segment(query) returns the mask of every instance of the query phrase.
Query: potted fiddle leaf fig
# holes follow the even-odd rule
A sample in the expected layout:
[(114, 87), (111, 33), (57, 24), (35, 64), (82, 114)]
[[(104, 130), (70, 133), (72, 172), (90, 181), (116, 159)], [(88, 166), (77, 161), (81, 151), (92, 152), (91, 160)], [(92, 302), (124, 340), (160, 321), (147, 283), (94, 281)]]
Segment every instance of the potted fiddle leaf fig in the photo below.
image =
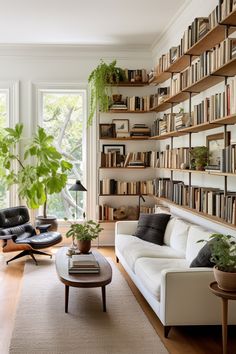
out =
[(79, 249), (81, 253), (88, 253), (90, 250), (91, 246), (91, 242), (92, 240), (97, 238), (102, 230), (104, 229), (102, 228), (101, 228), (100, 224), (92, 220), (88, 220), (81, 223), (76, 222), (71, 222), (70, 228), (66, 234), (66, 237), (72, 237), (73, 241), (77, 240), (78, 249)]
[(192, 158), (191, 163), (192, 167), (197, 170), (204, 170), (204, 167), (207, 165), (209, 157), (209, 149), (205, 146), (198, 146), (190, 149), (190, 154)]
[[(211, 262), (215, 264), (213, 269), (215, 278), (218, 284), (219, 288), (226, 291), (236, 291), (236, 238), (230, 235), (219, 234), (215, 233), (210, 236), (209, 244), (211, 252), (211, 259), (210, 257)], [(203, 239), (198, 242), (204, 241)]]
[(56, 216), (47, 216), (47, 199), (49, 194), (59, 193), (66, 186), (67, 178), (67, 174), (71, 169), (73, 165), (69, 162), (64, 160), (63, 157), (53, 144), (54, 137), (47, 134), (42, 127), (38, 127), (37, 131), (34, 135), (30, 144), (25, 147), (25, 151), (22, 157), (17, 153), (17, 149), (18, 145), (23, 143), (23, 124), (16, 124), (15, 128), (5, 128), (0, 135), (0, 161), (4, 168), (0, 172), (0, 178), (6, 182), (9, 187), (15, 184), (18, 185), (18, 191), (19, 197), (25, 200), (29, 208), (36, 209), (43, 204), (43, 215), (38, 217), (39, 223), (56, 223), (52, 229), (57, 227)]
[(107, 112), (111, 103), (112, 84), (118, 84), (118, 83), (126, 80), (126, 78), (124, 70), (116, 66), (116, 60), (112, 61), (110, 64), (106, 64), (102, 59), (100, 64), (93, 70), (89, 76), (88, 80), (90, 88), (90, 111), (88, 119), (88, 125), (92, 124), (94, 114), (95, 114), (97, 107), (103, 112)]

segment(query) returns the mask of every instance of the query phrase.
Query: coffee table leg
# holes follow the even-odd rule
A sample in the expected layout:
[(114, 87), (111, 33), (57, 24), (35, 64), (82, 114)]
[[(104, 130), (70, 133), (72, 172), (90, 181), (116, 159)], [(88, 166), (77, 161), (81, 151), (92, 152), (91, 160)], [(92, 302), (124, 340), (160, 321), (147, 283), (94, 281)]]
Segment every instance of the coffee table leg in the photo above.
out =
[(69, 286), (67, 285), (65, 285), (65, 312), (68, 313), (68, 308), (69, 294)]
[(106, 295), (105, 286), (102, 286), (102, 294), (103, 308), (103, 312), (106, 312)]

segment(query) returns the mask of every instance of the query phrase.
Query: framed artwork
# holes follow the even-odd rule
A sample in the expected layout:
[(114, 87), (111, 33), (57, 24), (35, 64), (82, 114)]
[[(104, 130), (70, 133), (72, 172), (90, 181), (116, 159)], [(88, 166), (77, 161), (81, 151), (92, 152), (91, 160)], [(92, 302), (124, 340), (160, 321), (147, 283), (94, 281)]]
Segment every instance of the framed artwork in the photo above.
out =
[(116, 152), (120, 154), (121, 155), (125, 155), (125, 145), (121, 144), (107, 144), (106, 146), (106, 144), (102, 146), (103, 153)]
[(115, 124), (99, 124), (99, 133), (100, 139), (105, 138), (114, 138), (115, 136)]
[[(216, 166), (220, 166), (221, 158), (222, 158), (221, 154), (222, 148), (223, 150), (225, 146), (224, 143), (224, 134), (222, 133), (218, 133), (220, 134), (214, 134), (206, 137), (206, 146), (208, 147), (209, 153), (209, 165)], [(226, 145), (227, 147), (230, 143), (230, 132), (227, 132), (226, 135)]]
[(128, 133), (129, 131), (129, 120), (127, 119), (113, 119), (112, 122), (113, 123), (115, 124), (115, 132), (118, 133)]

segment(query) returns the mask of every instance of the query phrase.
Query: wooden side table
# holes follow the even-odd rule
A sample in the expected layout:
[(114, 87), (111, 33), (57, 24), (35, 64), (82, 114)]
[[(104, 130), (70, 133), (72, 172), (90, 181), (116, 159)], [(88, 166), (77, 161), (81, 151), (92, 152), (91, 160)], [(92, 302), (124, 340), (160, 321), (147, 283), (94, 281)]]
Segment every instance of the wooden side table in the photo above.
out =
[(209, 287), (212, 293), (221, 298), (222, 302), (222, 340), (223, 350), (223, 354), (227, 354), (227, 335), (228, 315), (228, 300), (236, 300), (236, 292), (228, 292), (220, 289), (218, 286), (217, 282), (213, 282), (211, 283), (210, 283)]

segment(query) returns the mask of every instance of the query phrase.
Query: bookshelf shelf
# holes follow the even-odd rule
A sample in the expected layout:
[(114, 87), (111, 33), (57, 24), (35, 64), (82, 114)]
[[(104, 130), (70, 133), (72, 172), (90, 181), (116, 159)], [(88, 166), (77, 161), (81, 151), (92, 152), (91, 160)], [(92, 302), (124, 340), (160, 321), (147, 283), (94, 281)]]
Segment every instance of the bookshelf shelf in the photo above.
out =
[(135, 110), (137, 111), (130, 110), (120, 109), (122, 110), (117, 109), (115, 110), (110, 110), (107, 112), (102, 112), (105, 113), (115, 113), (122, 114), (126, 113), (131, 114), (140, 114), (151, 113), (151, 111), (141, 111)]
[(100, 170), (110, 170), (108, 169), (115, 170), (113, 169), (120, 170), (143, 170), (154, 169), (154, 167), (100, 167)]
[(200, 216), (208, 220), (213, 221), (221, 225), (224, 225), (231, 229), (236, 230), (236, 226), (225, 221), (218, 217), (198, 211), (187, 206), (185, 206), (179, 205), (173, 202), (166, 198), (158, 197), (154, 196), (157, 200), (162, 201), (163, 201), (176, 207), (177, 208), (187, 211), (191, 212), (192, 214)]
[(136, 137), (134, 138), (128, 137), (130, 138), (100, 138), (100, 140), (104, 140), (117, 141), (136, 141), (139, 140), (137, 141), (147, 140), (145, 141), (150, 140), (150, 137), (138, 137), (140, 138)]
[(195, 170), (185, 169), (167, 168), (159, 168), (159, 167), (155, 169), (166, 170), (176, 172), (190, 173), (199, 174), (211, 175), (220, 176), (236, 177), (236, 173), (230, 173), (215, 171), (206, 171), (208, 170), (203, 171)]
[(235, 27), (236, 23), (236, 10), (234, 11), (228, 15), (225, 19), (221, 21), (221, 24), (226, 25), (232, 26), (233, 24)]
[(108, 86), (117, 87), (142, 87), (149, 86), (149, 83), (147, 82), (138, 82), (140, 83), (136, 82), (135, 83), (129, 82), (121, 82), (117, 84), (112, 84)]
[[(137, 197), (141, 194), (101, 194), (98, 196), (103, 197), (112, 196), (112, 197), (116, 196), (114, 197), (121, 197), (119, 196), (126, 197)], [(143, 196), (147, 196), (147, 194), (144, 194), (142, 193)]]

